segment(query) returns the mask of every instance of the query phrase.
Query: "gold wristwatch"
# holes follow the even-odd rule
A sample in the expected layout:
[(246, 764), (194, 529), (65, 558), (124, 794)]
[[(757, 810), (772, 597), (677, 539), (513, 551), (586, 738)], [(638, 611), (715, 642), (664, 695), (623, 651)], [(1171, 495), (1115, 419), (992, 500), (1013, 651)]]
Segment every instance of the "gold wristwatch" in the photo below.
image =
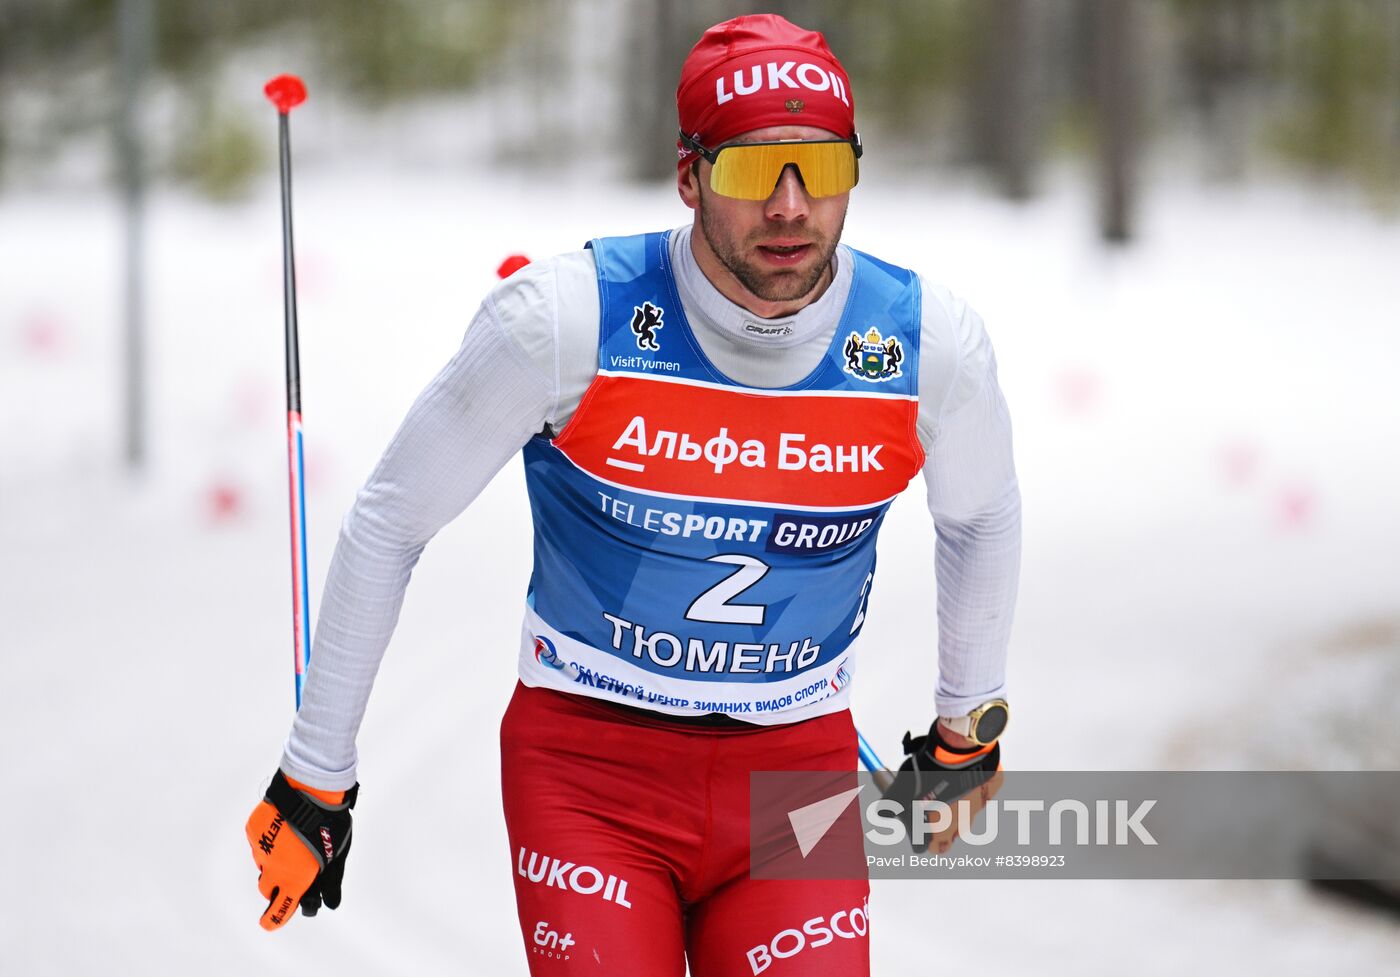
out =
[(945, 728), (966, 737), (977, 745), (986, 745), (992, 743), (1003, 734), (1009, 719), (1009, 706), (1005, 699), (996, 698), (983, 703), (965, 715), (956, 717), (938, 717), (938, 723)]

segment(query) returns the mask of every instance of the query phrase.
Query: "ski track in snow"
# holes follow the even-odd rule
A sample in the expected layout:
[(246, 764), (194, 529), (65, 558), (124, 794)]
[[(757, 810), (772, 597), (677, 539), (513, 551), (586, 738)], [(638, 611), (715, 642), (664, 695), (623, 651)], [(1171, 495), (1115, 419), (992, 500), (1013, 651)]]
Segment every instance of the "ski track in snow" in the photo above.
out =
[[(151, 469), (134, 483), (118, 473), (119, 222), (106, 198), (0, 197), (0, 636), (7, 676), (0, 686), (0, 834), (8, 840), (0, 902), (0, 974), (524, 973), (499, 796), (498, 722), (511, 690), (531, 538), (521, 472), (514, 464), (424, 553), (360, 735), (362, 793), (343, 909), (266, 936), (241, 824), (275, 764), (291, 711), (279, 234), (275, 182), (242, 205), (218, 208), (163, 191), (150, 211)], [(893, 188), (870, 179), (853, 195), (847, 242), (930, 273), (970, 300), (988, 322), (1013, 416), (1025, 509), (1025, 554), (1011, 668), (1014, 715), (1005, 750), (1011, 768), (1157, 769), (1182, 765), (1179, 745), (1247, 702), (1281, 732), (1289, 730), (1300, 689), (1274, 680), (1279, 656), (1365, 620), (1397, 620), (1400, 398), (1395, 393), (1398, 228), (1296, 189), (1159, 188), (1147, 201), (1142, 242), (1117, 254), (1091, 241), (1082, 194), (1065, 188), (1018, 208), (955, 189)], [(594, 236), (676, 225), (688, 216), (667, 187), (633, 189), (343, 168), (299, 173), (296, 200), (313, 614), (341, 515), (414, 396), (450, 354), (505, 254), (550, 255)], [(926, 958), (948, 971), (1090, 975), (1400, 973), (1398, 928), (1284, 882), (1035, 882), (877, 882), (872, 900), (875, 972), (905, 974)], [(929, 722), (934, 678), (932, 527), (917, 497), (896, 503), (886, 530), (853, 692), (857, 721), (889, 761), (905, 728)], [(1316, 668), (1315, 700), (1344, 702), (1357, 673)], [(1245, 766), (1225, 738), (1205, 753), (1215, 767)], [(969, 930), (967, 906), (990, 902), (996, 915)]]

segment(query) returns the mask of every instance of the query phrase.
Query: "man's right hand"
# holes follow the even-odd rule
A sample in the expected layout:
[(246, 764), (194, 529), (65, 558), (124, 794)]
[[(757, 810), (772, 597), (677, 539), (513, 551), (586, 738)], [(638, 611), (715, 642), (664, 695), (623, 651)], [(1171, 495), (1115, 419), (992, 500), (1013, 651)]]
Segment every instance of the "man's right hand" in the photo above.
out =
[(286, 777), (279, 768), (265, 794), (248, 819), (244, 830), (255, 862), (260, 869), (259, 890), (269, 901), (259, 924), (269, 931), (278, 929), (290, 919), (299, 904), (304, 915), (315, 916), (322, 903), (334, 910), (340, 905), (345, 862), (351, 844), (351, 813), (358, 794), (358, 783), (348, 791), (330, 791), (313, 788)]

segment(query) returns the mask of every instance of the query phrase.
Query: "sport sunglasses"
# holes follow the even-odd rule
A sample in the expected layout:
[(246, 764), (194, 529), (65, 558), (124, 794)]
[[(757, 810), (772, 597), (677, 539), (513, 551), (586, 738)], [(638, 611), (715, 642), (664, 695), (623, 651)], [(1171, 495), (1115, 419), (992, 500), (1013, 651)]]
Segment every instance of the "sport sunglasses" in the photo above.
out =
[(786, 166), (794, 165), (808, 194), (814, 197), (834, 196), (851, 190), (859, 181), (858, 160), (863, 151), (858, 133), (848, 140), (838, 139), (809, 141), (801, 140), (726, 144), (712, 150), (681, 131), (679, 140), (686, 149), (697, 153), (711, 164), (710, 186), (715, 193), (728, 197), (749, 200), (765, 200), (771, 195)]

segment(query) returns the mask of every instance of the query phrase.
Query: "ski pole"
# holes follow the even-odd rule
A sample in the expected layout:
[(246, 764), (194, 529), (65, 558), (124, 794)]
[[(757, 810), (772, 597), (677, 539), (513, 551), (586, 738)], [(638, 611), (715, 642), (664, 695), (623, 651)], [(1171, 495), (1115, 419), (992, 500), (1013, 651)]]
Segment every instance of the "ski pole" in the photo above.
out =
[(893, 781), (893, 777), (861, 733), (857, 730), (859, 756), (862, 763), (871, 774), (876, 786), (883, 791), (887, 790)]
[(302, 81), (294, 75), (284, 74), (271, 79), (264, 87), (265, 94), (277, 109), (279, 116), (279, 141), (283, 259), (286, 381), (293, 613), (295, 701), (299, 710), (310, 654), (310, 633), (306, 551), (304, 466), (298, 338), (292, 227), (289, 128), (289, 112), (306, 99), (306, 90)]

